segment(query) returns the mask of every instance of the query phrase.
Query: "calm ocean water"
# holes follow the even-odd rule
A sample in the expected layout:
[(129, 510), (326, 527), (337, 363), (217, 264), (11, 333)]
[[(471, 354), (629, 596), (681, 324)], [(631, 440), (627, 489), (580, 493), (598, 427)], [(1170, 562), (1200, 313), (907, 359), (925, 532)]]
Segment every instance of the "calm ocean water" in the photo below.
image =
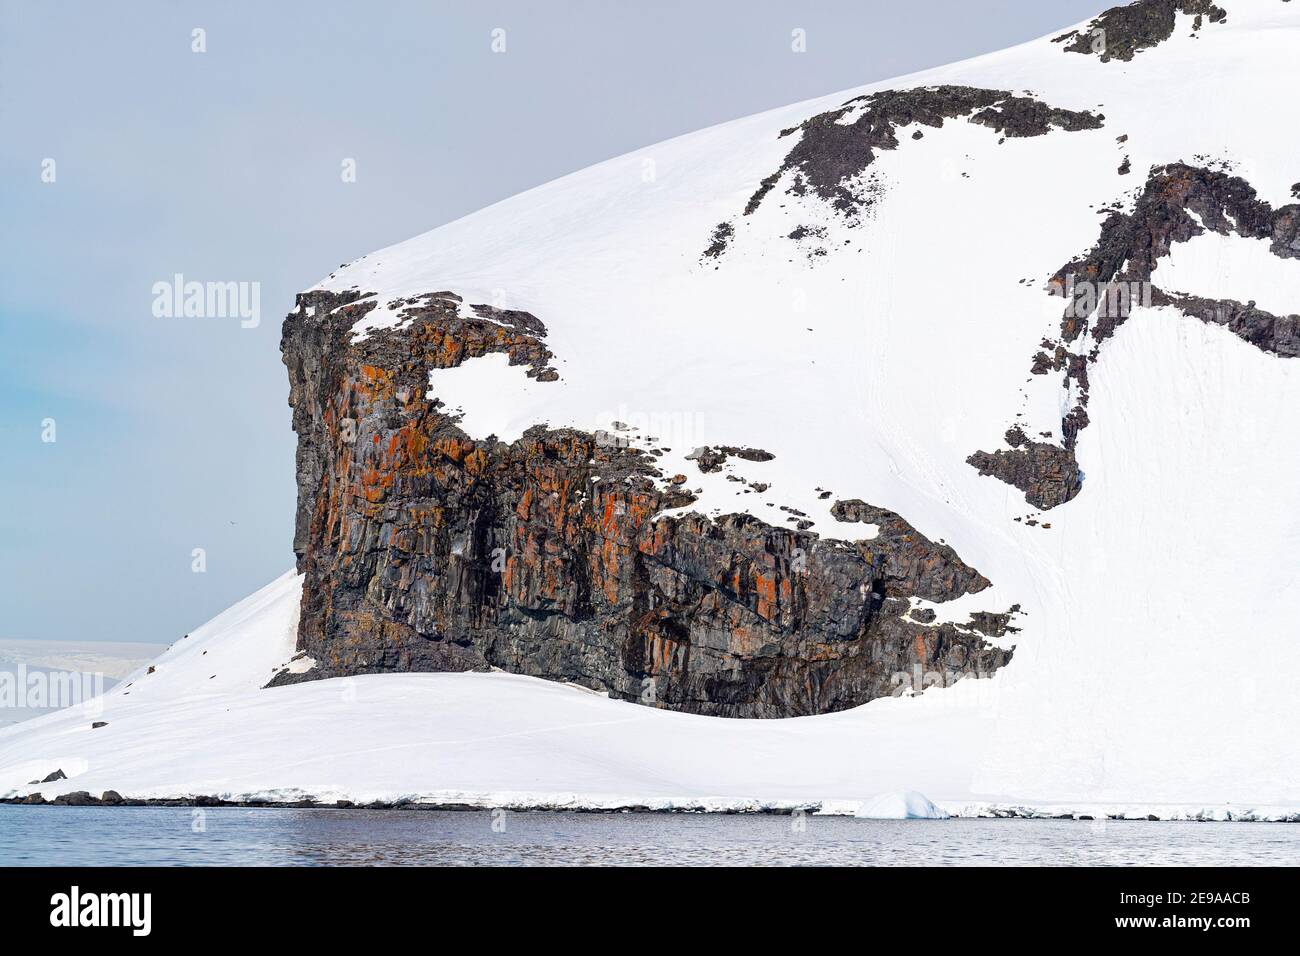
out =
[(84, 808), (0, 806), (0, 865), (117, 865), (126, 864), (261, 865), (397, 864), (487, 865), (642, 864), (697, 865), (794, 864), (875, 865), (1123, 865), (1143, 864), (1300, 865), (1300, 825), (1009, 820), (878, 821), (806, 816), (802, 830), (792, 817), (634, 814), (524, 813), (206, 808)]

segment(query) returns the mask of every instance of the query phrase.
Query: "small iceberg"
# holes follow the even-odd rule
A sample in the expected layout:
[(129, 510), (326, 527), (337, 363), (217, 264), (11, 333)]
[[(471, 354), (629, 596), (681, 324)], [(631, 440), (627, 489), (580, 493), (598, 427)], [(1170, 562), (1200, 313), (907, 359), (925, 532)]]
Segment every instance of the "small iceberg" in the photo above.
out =
[(883, 793), (863, 802), (854, 815), (859, 818), (896, 820), (909, 819), (947, 819), (949, 815), (937, 806), (921, 793), (908, 790)]

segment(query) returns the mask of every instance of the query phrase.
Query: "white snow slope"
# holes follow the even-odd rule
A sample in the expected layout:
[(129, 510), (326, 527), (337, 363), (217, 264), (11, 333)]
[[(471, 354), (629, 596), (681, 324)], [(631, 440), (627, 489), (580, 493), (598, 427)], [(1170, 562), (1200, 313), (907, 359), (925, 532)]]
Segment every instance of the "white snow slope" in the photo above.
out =
[[(1300, 628), (1300, 415), (1300, 362), (1264, 353), (1228, 332), (1166, 309), (1136, 309), (1091, 367), (1090, 423), (1078, 444), (1084, 491), (1031, 527), (1022, 494), (965, 464), (971, 451), (996, 448), (1010, 420), (1059, 435), (1063, 397), (1057, 377), (1026, 374), (1039, 340), (1058, 333), (1062, 301), (1044, 293), (1044, 280), (1097, 240), (1102, 206), (1130, 208), (1152, 165), (1228, 160), (1276, 208), (1300, 179), (1300, 3), (1224, 0), (1229, 21), (1193, 31), (1183, 15), (1173, 38), (1123, 64), (1067, 52), (1046, 38), (988, 56), (735, 121), (602, 163), (350, 264), (320, 287), (378, 292), (379, 302), (448, 288), (475, 302), (527, 310), (545, 322), (561, 381), (539, 384), (492, 356), (432, 376), (432, 392), (465, 412), (468, 432), (511, 439), (537, 421), (593, 429), (627, 421), (672, 450), (660, 467), (689, 475), (706, 513), (746, 510), (779, 524), (782, 503), (807, 512), (828, 537), (854, 533), (827, 514), (834, 498), (859, 498), (895, 511), (990, 578), (994, 588), (936, 609), (944, 620), (1021, 604), (1014, 660), (995, 676), (819, 717), (749, 722), (683, 715), (605, 699), (579, 689), (506, 674), (386, 675), (257, 689), (292, 654), (299, 583), (289, 574), (203, 627), (103, 701), (102, 729), (67, 711), (0, 732), (0, 794), (115, 788), (125, 794), (460, 800), (488, 805), (816, 806), (839, 813), (893, 802), (878, 795), (917, 790), (949, 813), (991, 812), (992, 807), (1233, 818), (1300, 815), (1300, 699), (1288, 670)], [(883, 194), (859, 228), (849, 228), (819, 200), (774, 189), (751, 217), (738, 216), (760, 179), (779, 167), (793, 140), (777, 133), (864, 92), (945, 83), (1030, 92), (1052, 106), (1105, 114), (1103, 129), (999, 141), (990, 129), (952, 120), (876, 158)], [(1300, 261), (1264, 257), (1248, 239), (1215, 237), (1186, 244), (1157, 269), (1156, 283), (1186, 292), (1252, 298), (1276, 312), (1300, 313)], [(746, 496), (722, 474), (702, 475), (684, 456), (699, 444), (757, 445), (776, 459), (734, 469), (772, 489)], [(814, 259), (784, 237), (797, 225), (825, 225), (828, 254)], [(715, 224), (737, 223), (731, 249), (716, 263), (699, 259)], [(31, 788), (26, 783), (59, 768), (71, 779)], [(356, 331), (399, 320), (380, 307)]]

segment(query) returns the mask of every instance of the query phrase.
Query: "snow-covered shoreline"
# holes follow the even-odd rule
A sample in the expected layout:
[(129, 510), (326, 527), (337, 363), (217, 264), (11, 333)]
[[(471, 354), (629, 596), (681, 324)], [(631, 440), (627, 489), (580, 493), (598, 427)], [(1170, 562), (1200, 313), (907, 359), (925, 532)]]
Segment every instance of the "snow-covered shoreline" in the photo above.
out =
[[(819, 816), (862, 817), (861, 808), (870, 801), (802, 801), (719, 798), (671, 798), (643, 801), (635, 798), (586, 794), (533, 794), (448, 791), (356, 800), (334, 796), (325, 800), (316, 795), (289, 790), (248, 793), (165, 795), (79, 799), (33, 803), (13, 792), (0, 797), (0, 805), (16, 806), (97, 807), (142, 807), (169, 806), (299, 810), (310, 809), (486, 812), (496, 810), (515, 812), (792, 815), (799, 812)], [(882, 814), (863, 817), (877, 820), (926, 819), (1072, 820), (1086, 822), (1300, 823), (1300, 807), (1263, 806), (1251, 807), (1180, 805), (1070, 805), (995, 803), (939, 803), (935, 804), (945, 816), (928, 817), (911, 814)]]
[(612, 699), (571, 685), (504, 673), (374, 674), (265, 688), (269, 677), (292, 660), (302, 578), (291, 571), (175, 644), (152, 663), (93, 701), (0, 730), (0, 797), (11, 803), (27, 800), (97, 805), (105, 792), (122, 804), (326, 806), (610, 812), (880, 814), (863, 808), (929, 804), (950, 817), (1113, 820), (1300, 821), (1300, 806), (1285, 799), (1285, 784), (1224, 774), (1210, 757), (1179, 780), (1145, 774), (1110, 779), (1105, 798), (1087, 782), (1041, 794), (1005, 785), (991, 756), (1004, 729), (1005, 677), (969, 681), (830, 714), (777, 720), (728, 719), (685, 714)]

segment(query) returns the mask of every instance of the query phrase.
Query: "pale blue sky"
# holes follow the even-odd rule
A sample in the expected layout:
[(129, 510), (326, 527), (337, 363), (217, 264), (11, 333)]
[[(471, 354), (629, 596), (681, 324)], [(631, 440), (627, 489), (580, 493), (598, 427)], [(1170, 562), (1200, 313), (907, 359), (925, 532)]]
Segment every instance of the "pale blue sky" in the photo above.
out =
[[(278, 331), (295, 293), (348, 260), (560, 175), (678, 134), (769, 108), (1008, 46), (1087, 18), (1106, 5), (1096, 0), (829, 2), (434, 2), (51, 2), (0, 0), (0, 445), (4, 450), (0, 520), (0, 638), (169, 642), (292, 565), (293, 449)], [(242, 330), (237, 319), (159, 319), (151, 314), (152, 284), (178, 273), (200, 280), (261, 282), (261, 325)], [(796, 26), (807, 31), (807, 53), (792, 54), (789, 35)], [(357, 159), (357, 183), (341, 183), (340, 162)], [(195, 547), (207, 549), (207, 573), (190, 572)], [(206, 29), (207, 53), (190, 52), (194, 27)], [(490, 33), (506, 29), (506, 54), (491, 53)], [(57, 422), (57, 442), (40, 441), (45, 418)], [(40, 181), (44, 159), (55, 159), (56, 182)]]

